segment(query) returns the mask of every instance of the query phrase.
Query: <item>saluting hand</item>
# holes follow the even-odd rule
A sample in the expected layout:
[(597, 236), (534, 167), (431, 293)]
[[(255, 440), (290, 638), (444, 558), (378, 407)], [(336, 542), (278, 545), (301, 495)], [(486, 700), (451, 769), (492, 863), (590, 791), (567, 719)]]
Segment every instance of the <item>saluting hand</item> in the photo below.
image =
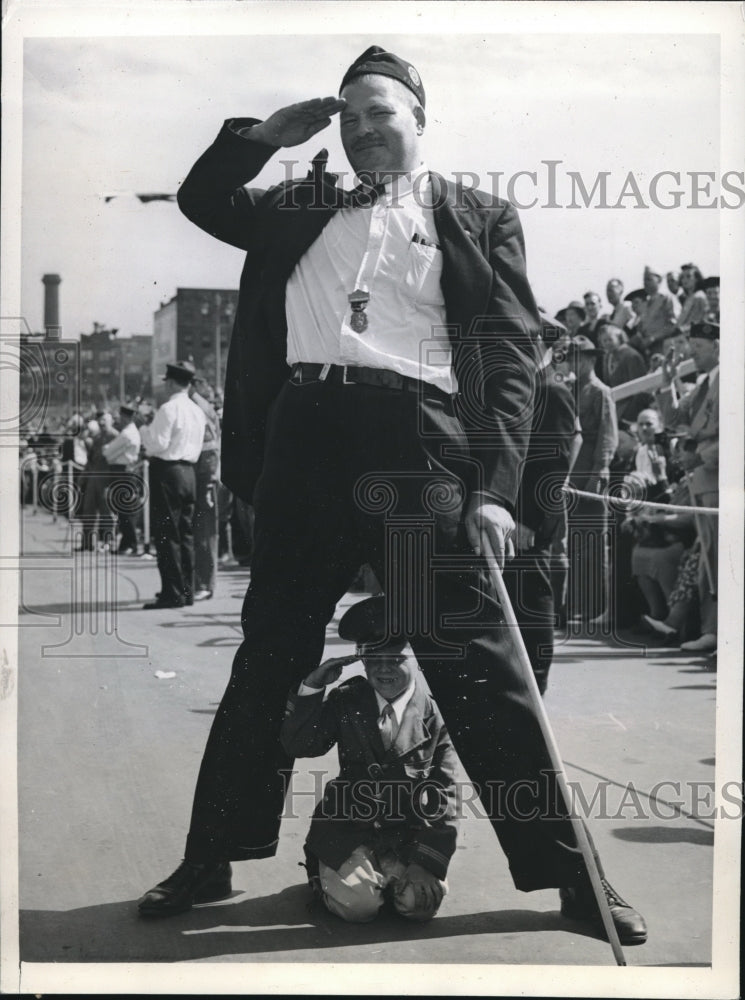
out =
[(263, 122), (253, 127), (251, 131), (252, 138), (278, 147), (288, 147), (302, 144), (331, 123), (331, 116), (340, 112), (346, 103), (342, 98), (324, 97), (296, 103), (278, 110)]
[(320, 689), (338, 680), (344, 667), (357, 661), (359, 657), (356, 653), (344, 657), (330, 658), (322, 663), (309, 674), (303, 682), (306, 686)]

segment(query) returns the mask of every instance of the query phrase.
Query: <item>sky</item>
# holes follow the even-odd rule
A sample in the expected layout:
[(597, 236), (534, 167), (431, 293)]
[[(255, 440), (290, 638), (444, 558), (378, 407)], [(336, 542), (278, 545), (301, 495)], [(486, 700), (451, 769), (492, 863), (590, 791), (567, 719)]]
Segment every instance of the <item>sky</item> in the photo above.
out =
[[(719, 211), (691, 208), (690, 180), (678, 209), (655, 208), (649, 197), (649, 179), (661, 171), (721, 173), (738, 166), (719, 163), (719, 39), (715, 34), (439, 33), (307, 35), (252, 35), (248, 17), (242, 35), (26, 38), (23, 63), (22, 234), (22, 311), (33, 331), (43, 329), (43, 273), (59, 272), (62, 334), (75, 338), (98, 322), (128, 334), (152, 332), (152, 313), (180, 287), (237, 288), (243, 255), (198, 231), (171, 202), (139, 203), (131, 192), (175, 192), (192, 163), (214, 137), (225, 117), (262, 117), (293, 101), (336, 93), (344, 69), (370, 44), (379, 44), (401, 54), (419, 70), (427, 93), (426, 163), (438, 172), (473, 171), (488, 190), (494, 189), (493, 173), (503, 172), (502, 185), (518, 171), (535, 171), (536, 183), (523, 176), (514, 182), (514, 194), (523, 205), (537, 196), (538, 205), (520, 211), (527, 247), (528, 271), (538, 302), (551, 314), (589, 289), (603, 291), (610, 276), (620, 276), (629, 290), (639, 286), (646, 263), (664, 272), (692, 259), (707, 274), (719, 273)], [(565, 207), (571, 200), (569, 171), (579, 172), (589, 191), (599, 170), (608, 172), (608, 204), (616, 204), (629, 171), (633, 173), (647, 208), (636, 208), (633, 194), (619, 208), (579, 207), (549, 208), (547, 159), (557, 161), (557, 201)], [(310, 142), (278, 154), (255, 183), (264, 187), (285, 176), (280, 159), (297, 159), (299, 175), (321, 145), (330, 149), (330, 167), (348, 171), (335, 123)], [(658, 187), (661, 201), (676, 184), (667, 178)], [(130, 192), (105, 203), (104, 193)]]

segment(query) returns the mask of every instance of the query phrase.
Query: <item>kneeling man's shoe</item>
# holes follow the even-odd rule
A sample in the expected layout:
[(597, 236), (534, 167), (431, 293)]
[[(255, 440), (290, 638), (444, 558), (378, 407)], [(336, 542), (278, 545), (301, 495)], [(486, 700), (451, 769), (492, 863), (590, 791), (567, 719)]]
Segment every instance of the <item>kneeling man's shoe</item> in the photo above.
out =
[(197, 864), (184, 860), (171, 876), (147, 892), (138, 902), (138, 908), (141, 916), (169, 916), (189, 910), (193, 904), (212, 902), (224, 899), (230, 895), (232, 888), (232, 871), (230, 863), (225, 861), (201, 864)]
[[(647, 938), (647, 928), (643, 917), (617, 894), (604, 877), (601, 882), (614, 924), (621, 944), (626, 945), (643, 944)], [(603, 938), (607, 938), (599, 907), (589, 880), (579, 886), (560, 889), (561, 909), (562, 915), (568, 918), (591, 923)]]

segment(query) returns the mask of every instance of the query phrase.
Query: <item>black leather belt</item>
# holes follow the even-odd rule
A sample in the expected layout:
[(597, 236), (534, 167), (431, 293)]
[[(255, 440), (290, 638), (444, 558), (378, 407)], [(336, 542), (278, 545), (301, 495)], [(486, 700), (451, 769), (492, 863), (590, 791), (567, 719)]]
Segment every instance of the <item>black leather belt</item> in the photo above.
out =
[(359, 366), (298, 362), (293, 365), (290, 381), (297, 385), (323, 381), (329, 384), (340, 385), (364, 385), (400, 391), (409, 391), (417, 393), (431, 392), (447, 399), (452, 399), (451, 395), (430, 383), (386, 369), (379, 369)]

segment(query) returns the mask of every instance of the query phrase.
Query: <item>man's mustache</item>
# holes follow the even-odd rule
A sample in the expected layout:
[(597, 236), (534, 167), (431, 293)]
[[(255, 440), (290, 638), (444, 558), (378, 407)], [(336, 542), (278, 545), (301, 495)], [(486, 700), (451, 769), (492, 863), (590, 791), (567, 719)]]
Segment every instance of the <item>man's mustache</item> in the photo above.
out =
[(352, 147), (354, 151), (363, 150), (366, 148), (382, 144), (382, 139), (368, 137), (360, 139), (353, 143)]

